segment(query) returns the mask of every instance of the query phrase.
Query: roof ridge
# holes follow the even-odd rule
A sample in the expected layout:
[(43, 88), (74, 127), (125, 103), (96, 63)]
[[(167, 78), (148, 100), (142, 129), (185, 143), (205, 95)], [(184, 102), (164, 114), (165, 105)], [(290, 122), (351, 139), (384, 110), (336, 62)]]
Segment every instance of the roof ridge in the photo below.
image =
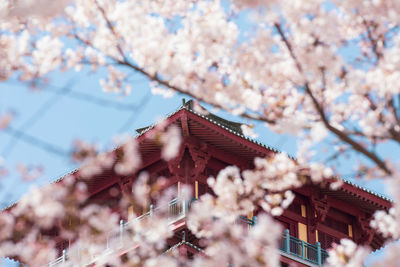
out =
[(381, 193), (379, 193), (373, 190), (363, 186), (359, 185), (358, 184), (353, 182), (348, 179), (344, 178), (340, 178), (342, 181), (352, 186), (360, 189), (367, 192), (368, 193), (376, 196), (390, 202), (394, 202), (392, 198), (391, 198), (385, 194)]

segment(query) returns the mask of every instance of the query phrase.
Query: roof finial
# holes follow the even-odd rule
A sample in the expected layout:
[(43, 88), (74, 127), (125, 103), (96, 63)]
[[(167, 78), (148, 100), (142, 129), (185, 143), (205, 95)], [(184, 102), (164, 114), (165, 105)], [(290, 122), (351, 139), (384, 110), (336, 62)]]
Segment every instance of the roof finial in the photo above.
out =
[(183, 99), (182, 97), (182, 105), (184, 106), (186, 102), (184, 97)]

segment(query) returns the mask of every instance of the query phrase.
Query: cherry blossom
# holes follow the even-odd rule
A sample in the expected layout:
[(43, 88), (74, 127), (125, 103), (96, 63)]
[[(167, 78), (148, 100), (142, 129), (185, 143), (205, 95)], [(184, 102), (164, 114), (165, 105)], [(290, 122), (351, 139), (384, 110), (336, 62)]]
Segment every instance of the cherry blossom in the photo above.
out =
[[(341, 186), (340, 180), (331, 182), (341, 161), (351, 154), (358, 157), (355, 176), (366, 178), (384, 178), (391, 188), (398, 188), (399, 164), (381, 145), (390, 145), (395, 153), (400, 141), (399, 82), (400, 40), (398, 28), (400, 4), (397, 0), (378, 1), (325, 1), (287, 0), (275, 1), (245, 0), (219, 1), (197, 0), (155, 1), (77, 0), (72, 1), (20, 0), (0, 2), (0, 81), (15, 78), (25, 82), (47, 79), (53, 71), (79, 71), (88, 66), (92, 71), (105, 73), (99, 84), (103, 91), (126, 95), (133, 89), (127, 78), (132, 73), (138, 73), (149, 80), (152, 92), (167, 96), (179, 92), (249, 120), (261, 121), (274, 132), (299, 136), (296, 160), (283, 153), (268, 158), (255, 158), (253, 170), (242, 170), (232, 165), (208, 180), (216, 196), (203, 196), (190, 220), (191, 228), (200, 236), (211, 240), (206, 250), (209, 255), (221, 254), (221, 258), (195, 258), (193, 266), (203, 266), (207, 263), (227, 265), (228, 259), (239, 266), (246, 260), (251, 265), (275, 264), (274, 243), (280, 229), (271, 230), (272, 240), (261, 240), (249, 233), (244, 239), (251, 238), (255, 245), (246, 249), (239, 240), (226, 238), (241, 232), (238, 227), (222, 227), (241, 215), (246, 214), (259, 205), (272, 215), (278, 215), (290, 203), (292, 196), (289, 190), (310, 182), (315, 184), (329, 182), (333, 189)], [(33, 257), (39, 262), (53, 253), (49, 239), (45, 243), (33, 242), (39, 233), (38, 228), (48, 227), (67, 216), (80, 216), (76, 209), (67, 210), (61, 203), (71, 194), (83, 202), (84, 192), (71, 178), (89, 179), (107, 169), (121, 176), (135, 175), (141, 163), (137, 142), (131, 138), (110, 153), (99, 153), (94, 145), (78, 144), (72, 154), (75, 160), (83, 161), (83, 166), (65, 181), (71, 188), (54, 190), (53, 186), (35, 190), (15, 208), (15, 219), (3, 219), (7, 230), (15, 223), (20, 228), (32, 221), (38, 221), (38, 227), (28, 227), (25, 237), (20, 243), (12, 243), (9, 236), (4, 236), (1, 251), (27, 249), (21, 258)], [(176, 127), (159, 124), (156, 131), (145, 136), (162, 147), (162, 158), (168, 161), (175, 157), (182, 141)], [(371, 225), (387, 237), (399, 238), (399, 190), (392, 190), (393, 208), (389, 213), (377, 212)], [(358, 248), (350, 241), (344, 240), (331, 251), (331, 266), (359, 266), (367, 251), (363, 246)], [(169, 232), (153, 224), (159, 236), (139, 235), (143, 243), (150, 242), (140, 253), (132, 252), (135, 263), (144, 262), (159, 252), (154, 243), (166, 238)], [(117, 221), (110, 211), (96, 211), (96, 207), (87, 207), (86, 212), (103, 220), (111, 219), (104, 231)], [(140, 178), (136, 194), (142, 196), (161, 187), (148, 184), (145, 178)], [(147, 266), (175, 264), (172, 257), (164, 255), (148, 261)], [(12, 114), (0, 115), (0, 130), (7, 130), (12, 122)], [(212, 216), (218, 218), (215, 223), (200, 207), (213, 211)], [(244, 30), (240, 22), (243, 15), (251, 27)], [(271, 227), (268, 214), (260, 229)], [(235, 258), (229, 250), (251, 257)], [(245, 125), (242, 130), (245, 135), (255, 136)], [(126, 202), (139, 202), (132, 195)], [(91, 251), (90, 241), (81, 240)], [(54, 211), (51, 215), (43, 211), (44, 207)], [(391, 245), (391, 255), (399, 248)], [(147, 199), (144, 204), (154, 203), (155, 199)], [(255, 262), (255, 256), (260, 256), (260, 262)], [(26, 168), (20, 167), (21, 172), (26, 174)], [(272, 255), (269, 263), (265, 255)], [(25, 211), (27, 218), (20, 218)], [(90, 227), (98, 227), (87, 221)]]
[(4, 129), (8, 127), (12, 121), (12, 120), (14, 116), (12, 113), (7, 113), (3, 115), (0, 118), (0, 129)]
[(122, 147), (121, 149), (123, 154), (122, 153), (122, 158), (118, 161), (114, 168), (117, 173), (123, 175), (127, 175), (135, 172), (135, 170), (139, 167), (141, 163), (141, 159), (138, 152), (138, 147), (136, 142), (137, 141), (132, 138), (130, 138)]
[(241, 129), (244, 135), (252, 138), (257, 138), (258, 136), (258, 134), (254, 133), (253, 129), (251, 129), (255, 126), (251, 127), (253, 126), (248, 126), (243, 124), (242, 126), (241, 124)]
[(349, 267), (356, 266), (363, 266), (363, 262), (366, 257), (370, 252), (368, 248), (356, 245), (352, 240), (346, 239), (342, 239), (340, 244), (335, 244), (333, 248), (329, 252), (329, 257), (327, 260), (327, 266), (345, 266)]
[(162, 134), (161, 140), (163, 144), (162, 157), (167, 161), (172, 159), (176, 157), (179, 151), (181, 143), (181, 135), (180, 130), (179, 128), (175, 126), (170, 126), (166, 132)]
[(40, 166), (26, 166), (22, 164), (18, 164), (17, 167), (17, 169), (21, 176), (23, 180), (28, 181), (30, 181), (36, 179), (42, 175), (43, 173), (43, 168)]

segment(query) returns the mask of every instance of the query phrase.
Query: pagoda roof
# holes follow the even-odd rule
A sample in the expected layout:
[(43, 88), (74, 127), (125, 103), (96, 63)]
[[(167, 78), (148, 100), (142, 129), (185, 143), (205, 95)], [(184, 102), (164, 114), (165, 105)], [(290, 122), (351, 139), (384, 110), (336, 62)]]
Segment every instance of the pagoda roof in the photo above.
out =
[[(207, 148), (211, 149), (216, 148), (225, 151), (224, 156), (237, 156), (242, 160), (232, 163), (232, 158), (230, 163), (237, 165), (242, 169), (250, 169), (254, 167), (253, 162), (255, 157), (271, 157), (282, 152), (272, 147), (266, 145), (243, 134), (240, 127), (242, 124), (226, 120), (208, 112), (200, 107), (200, 111), (194, 108), (193, 101), (185, 102), (179, 109), (165, 117), (167, 125), (175, 125), (179, 127), (184, 135), (186, 126), (188, 134), (183, 138), (194, 137), (202, 142), (207, 144)], [(363, 212), (372, 216), (376, 210), (387, 210), (392, 207), (392, 200), (385, 196), (374, 191), (356, 184), (348, 180), (339, 177), (335, 177), (320, 184), (308, 184), (300, 188), (295, 188), (292, 190), (308, 197), (316, 193), (320, 193), (327, 196), (330, 199), (335, 199), (337, 203), (343, 204), (343, 208), (348, 207), (349, 204)], [(147, 137), (158, 124), (154, 124), (137, 130), (138, 132), (137, 138), (142, 155), (145, 154), (154, 155), (155, 151), (160, 147)], [(371, 245), (374, 250), (380, 248), (384, 243), (385, 239), (379, 234), (375, 232)], [(343, 180), (343, 184), (336, 190), (331, 189), (329, 185), (337, 179)], [(142, 157), (146, 162), (146, 155)], [(214, 156), (213, 150), (210, 154)], [(353, 210), (353, 213), (360, 213)], [(184, 138), (184, 142), (188, 140)]]
[[(204, 114), (197, 112), (193, 107), (194, 105), (192, 100), (187, 102), (183, 102), (182, 106), (172, 113), (171, 113), (164, 118), (167, 120), (173, 117), (184, 110), (209, 122), (216, 126), (221, 128), (236, 136), (261, 148), (273, 153), (282, 153), (282, 151), (253, 139), (243, 134), (241, 127), (242, 123), (235, 122), (224, 119), (216, 115), (209, 112), (204, 108), (200, 106), (200, 108), (204, 110)], [(385, 202), (391, 203), (393, 201), (388, 197), (368, 188), (359, 185), (347, 179), (336, 177), (344, 181), (344, 191), (348, 191), (364, 197), (365, 198), (366, 194), (373, 196), (382, 200)], [(141, 128), (136, 130), (138, 134), (136, 138), (143, 136), (149, 131), (153, 129), (157, 124), (156, 123), (149, 126)], [(382, 208), (386, 207), (387, 209), (388, 205), (383, 205)], [(295, 158), (289, 155), (292, 159), (296, 159)]]
[[(194, 103), (192, 99), (188, 101), (183, 103), (181, 107), (166, 116), (165, 119), (169, 119), (182, 110), (186, 110), (193, 114), (206, 120), (219, 127), (228, 131), (233, 134), (264, 148), (276, 153), (282, 153), (273, 147), (266, 145), (243, 134), (241, 127), (244, 123), (235, 122), (224, 119), (208, 111), (204, 108), (202, 106), (198, 105), (200, 109), (204, 110), (204, 113), (202, 114), (194, 109)], [(158, 124), (156, 123), (136, 130), (138, 134), (137, 138), (143, 135), (147, 132), (155, 127)]]

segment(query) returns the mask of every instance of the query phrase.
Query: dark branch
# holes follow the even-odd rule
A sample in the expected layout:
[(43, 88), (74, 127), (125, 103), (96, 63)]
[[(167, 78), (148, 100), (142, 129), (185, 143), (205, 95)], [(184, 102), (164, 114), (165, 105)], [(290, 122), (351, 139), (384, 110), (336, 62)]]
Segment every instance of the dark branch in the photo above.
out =
[[(386, 165), (383, 160), (382, 160), (374, 153), (365, 148), (364, 146), (357, 142), (341, 131), (330, 124), (328, 119), (322, 107), (314, 95), (308, 83), (309, 82), (305, 82), (305, 89), (306, 93), (311, 99), (315, 108), (326, 128), (331, 132), (336, 135), (339, 139), (348, 144), (354, 149), (360, 153), (364, 155), (371, 160), (382, 170), (390, 176), (391, 172)], [(304, 74), (300, 63), (297, 59), (291, 46), (288, 40), (282, 30), (279, 24), (275, 24), (275, 27), (280, 35), (281, 39), (285, 44), (292, 58), (295, 62), (297, 68), (300, 73)]]

